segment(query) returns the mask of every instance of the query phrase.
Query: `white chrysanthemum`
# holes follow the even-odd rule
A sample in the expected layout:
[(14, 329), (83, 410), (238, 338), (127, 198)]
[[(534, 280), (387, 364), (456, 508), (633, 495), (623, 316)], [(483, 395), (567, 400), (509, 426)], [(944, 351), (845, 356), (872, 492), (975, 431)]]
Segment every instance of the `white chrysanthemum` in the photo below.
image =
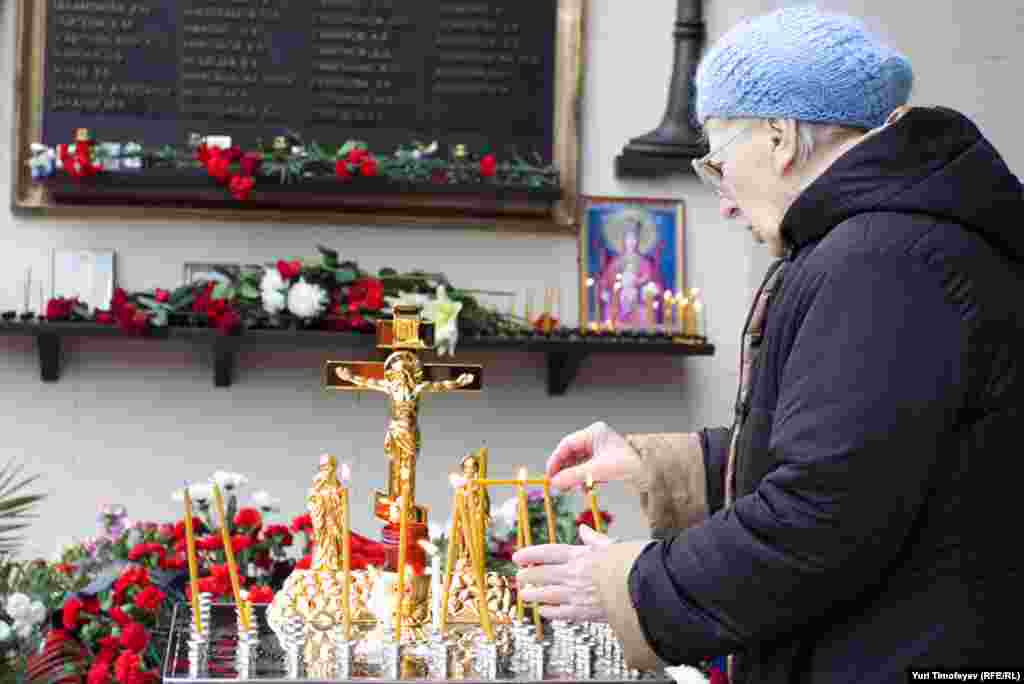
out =
[(206, 505), (213, 499), (213, 486), (209, 483), (198, 483), (190, 485), (189, 489), (190, 495), (194, 502), (198, 505)]
[(29, 616), (31, 608), (31, 599), (26, 595), (22, 593), (14, 593), (8, 597), (5, 605), (5, 609), (8, 615), (15, 621), (25, 621)]
[(247, 478), (243, 474), (223, 471), (218, 471), (213, 474), (212, 478), (222, 490), (230, 493), (247, 482)]
[(271, 496), (269, 492), (263, 490), (253, 493), (251, 499), (251, 503), (261, 511), (267, 513), (276, 512), (280, 510), (280, 500)]
[(504, 523), (510, 527), (515, 527), (518, 521), (518, 501), (517, 497), (511, 497), (504, 502), (498, 510), (497, 515)]
[(290, 312), (300, 318), (309, 319), (316, 317), (323, 311), (327, 303), (327, 294), (319, 285), (306, 283), (304, 279), (301, 279), (289, 289), (287, 299), (287, 307)]
[(287, 283), (285, 282), (277, 268), (265, 268), (263, 276), (260, 285), (260, 289), (264, 291), (269, 290), (283, 290), (287, 288)]

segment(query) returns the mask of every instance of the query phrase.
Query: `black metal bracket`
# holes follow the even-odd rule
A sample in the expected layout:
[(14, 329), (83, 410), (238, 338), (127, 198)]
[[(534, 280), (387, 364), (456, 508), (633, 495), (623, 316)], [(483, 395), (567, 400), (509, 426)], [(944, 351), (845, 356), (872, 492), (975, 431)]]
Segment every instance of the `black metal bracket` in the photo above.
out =
[(60, 333), (52, 332), (41, 332), (35, 336), (39, 355), (41, 379), (44, 382), (56, 382), (60, 379), (62, 348)]
[(230, 387), (234, 378), (240, 345), (238, 336), (221, 336), (215, 338), (213, 344), (214, 374), (214, 387)]
[(547, 369), (547, 390), (549, 396), (564, 396), (569, 386), (575, 378), (582, 363), (586, 356), (586, 352), (572, 352), (558, 351), (546, 353)]

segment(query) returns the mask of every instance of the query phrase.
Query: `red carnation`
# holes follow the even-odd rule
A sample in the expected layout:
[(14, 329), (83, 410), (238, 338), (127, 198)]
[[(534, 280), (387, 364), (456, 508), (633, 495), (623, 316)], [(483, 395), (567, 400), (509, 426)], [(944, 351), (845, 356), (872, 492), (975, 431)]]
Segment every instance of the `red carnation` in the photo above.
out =
[(89, 670), (85, 684), (110, 684), (110, 674), (109, 662), (96, 661)]
[(47, 304), (46, 311), (46, 318), (49, 320), (66, 320), (70, 318), (75, 304), (77, 303), (77, 299), (71, 299), (60, 298), (56, 299), (50, 299)]
[(311, 565), (312, 559), (311, 555), (306, 555), (295, 564), (295, 569), (302, 570), (306, 570), (310, 569)]
[(301, 275), (302, 267), (302, 262), (299, 260), (295, 260), (288, 262), (280, 259), (277, 263), (277, 268), (283, 280), (288, 281), (298, 277)]
[(140, 670), (141, 663), (141, 659), (139, 655), (129, 650), (122, 652), (115, 662), (114, 667), (115, 677), (121, 684), (134, 683)]
[(223, 541), (220, 535), (215, 535), (211, 534), (197, 539), (196, 543), (197, 549), (207, 551), (215, 551), (223, 548)]
[(345, 160), (338, 160), (335, 165), (335, 176), (346, 181), (351, 179), (352, 175), (349, 169), (348, 162)]
[(360, 163), (360, 174), (365, 177), (373, 177), (378, 175), (378, 163), (375, 157), (371, 156), (366, 156)]
[(312, 522), (310, 514), (303, 514), (293, 519), (292, 524), (292, 530), (295, 532), (300, 532), (312, 529)]
[(123, 627), (129, 624), (134, 620), (119, 606), (113, 606), (108, 612), (110, 616), (119, 626)]
[(242, 159), (243, 155), (242, 151), (239, 146), (235, 145), (223, 152), (223, 156), (229, 160), (229, 162), (233, 162), (238, 161)]
[(113, 324), (115, 321), (114, 317), (112, 313), (108, 311), (97, 311), (96, 313), (95, 320), (97, 323), (107, 325)]
[[(592, 511), (588, 509), (579, 515), (576, 520), (576, 526), (586, 525), (596, 530), (595, 519)], [(603, 522), (605, 530), (612, 523), (614, 519), (612, 515), (606, 511), (599, 511)]]
[(381, 280), (374, 278), (363, 278), (354, 282), (350, 287), (348, 295), (348, 307), (350, 312), (357, 312), (362, 309), (377, 310), (384, 306), (384, 286)]
[(243, 535), (234, 535), (231, 540), (233, 549), (236, 554), (247, 549), (252, 545), (253, 541), (251, 537)]
[(142, 590), (139, 594), (135, 596), (134, 604), (141, 609), (152, 614), (156, 614), (163, 603), (166, 595), (156, 587), (151, 585)]
[(350, 163), (357, 166), (361, 164), (364, 160), (370, 156), (368, 150), (361, 148), (354, 148), (347, 154), (346, 160)]
[(234, 519), (234, 523), (237, 527), (247, 529), (254, 529), (262, 527), (262, 518), (260, 513), (257, 509), (247, 507), (239, 510)]
[(492, 154), (488, 154), (481, 159), (480, 164), (480, 174), (484, 177), (492, 177), (496, 175), (497, 169), (497, 162), (496, 157)]
[(207, 170), (209, 175), (221, 183), (228, 183), (230, 175), (230, 160), (226, 157), (218, 155), (212, 155), (207, 164)]
[(120, 643), (122, 647), (136, 653), (141, 653), (149, 643), (150, 637), (148, 633), (142, 625), (136, 622), (131, 622), (123, 627), (120, 636)]
[(162, 303), (169, 301), (170, 297), (170, 291), (158, 288), (155, 291), (154, 297), (157, 302)]
[(82, 611), (90, 614), (97, 615), (101, 612), (101, 605), (98, 597), (92, 596), (93, 597), (88, 597), (82, 600)]
[(215, 326), (219, 332), (225, 335), (230, 335), (235, 333), (241, 328), (242, 320), (240, 314), (232, 308), (228, 308), (216, 319)]
[[(184, 540), (186, 536), (186, 530), (185, 521), (181, 520), (176, 523), (174, 527), (174, 538), (180, 540)], [(203, 521), (197, 517), (193, 517), (192, 522), (193, 532), (199, 534), (204, 528)]]
[(211, 149), (218, 149), (216, 148), (210, 148), (205, 142), (204, 144), (199, 145), (196, 151), (196, 159), (205, 166), (211, 158)]
[(285, 525), (272, 525), (264, 528), (263, 535), (265, 539), (273, 539), (283, 546), (291, 546), (294, 541), (290, 530)]
[(83, 602), (77, 597), (73, 597), (64, 604), (62, 616), (62, 620), (64, 628), (69, 631), (73, 631), (77, 628), (79, 621), (79, 615), (84, 606)]
[(274, 598), (274, 594), (273, 590), (265, 586), (257, 586), (249, 591), (249, 601), (254, 604), (268, 604), (272, 602)]
[(155, 556), (155, 560), (159, 561), (164, 556), (165, 551), (161, 544), (153, 543), (141, 543), (136, 545), (129, 551), (128, 560), (135, 562), (149, 558), (147, 557)]
[(243, 155), (240, 162), (241, 169), (244, 176), (255, 176), (261, 166), (263, 159), (262, 155), (258, 153), (250, 152)]
[(248, 199), (255, 185), (255, 180), (250, 176), (241, 176), (237, 175), (230, 178), (229, 188), (232, 195), (236, 200), (243, 201)]

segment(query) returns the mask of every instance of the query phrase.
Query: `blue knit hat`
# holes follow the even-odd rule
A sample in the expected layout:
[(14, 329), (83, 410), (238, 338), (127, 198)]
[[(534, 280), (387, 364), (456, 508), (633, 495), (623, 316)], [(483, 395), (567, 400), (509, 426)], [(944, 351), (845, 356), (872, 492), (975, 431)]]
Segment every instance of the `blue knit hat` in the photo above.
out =
[(824, 12), (810, 5), (787, 7), (741, 23), (730, 30), (716, 42), (701, 61), (696, 74), (696, 117), (702, 126), (708, 118), (785, 118), (871, 129), (881, 125), (893, 109), (907, 103), (914, 78), (909, 62), (903, 55), (884, 45), (858, 20), (848, 16)]

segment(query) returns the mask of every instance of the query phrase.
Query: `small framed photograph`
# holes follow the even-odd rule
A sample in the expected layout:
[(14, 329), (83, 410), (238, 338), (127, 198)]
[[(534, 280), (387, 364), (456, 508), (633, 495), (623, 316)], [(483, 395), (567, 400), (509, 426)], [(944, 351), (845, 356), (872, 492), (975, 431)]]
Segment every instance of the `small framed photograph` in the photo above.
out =
[(184, 266), (183, 285), (199, 282), (218, 281), (230, 282), (237, 281), (241, 272), (241, 265), (236, 263), (193, 262), (186, 262)]
[(594, 324), (629, 330), (651, 329), (667, 323), (665, 301), (685, 290), (684, 202), (672, 199), (593, 197), (582, 197), (579, 241), (580, 287), (580, 328)]
[(112, 299), (116, 283), (115, 262), (115, 252), (111, 250), (71, 249), (55, 249), (52, 254), (51, 298), (76, 298), (91, 309), (107, 309)]

